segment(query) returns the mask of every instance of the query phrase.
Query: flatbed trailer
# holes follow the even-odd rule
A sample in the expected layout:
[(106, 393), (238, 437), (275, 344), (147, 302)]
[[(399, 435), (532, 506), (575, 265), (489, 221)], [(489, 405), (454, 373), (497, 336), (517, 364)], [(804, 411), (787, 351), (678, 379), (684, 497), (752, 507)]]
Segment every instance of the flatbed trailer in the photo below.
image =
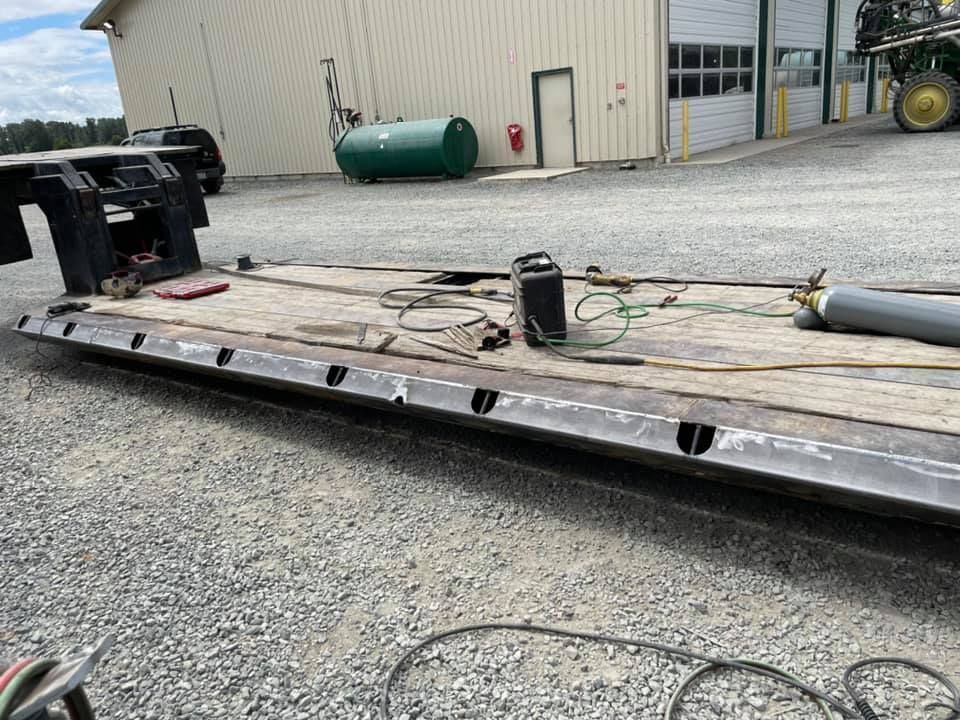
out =
[[(529, 347), (521, 338), (492, 350), (465, 349), (441, 333), (423, 331), (422, 327), (478, 318), (467, 306), (484, 305), (492, 320), (507, 323), (511, 305), (452, 294), (454, 309), (420, 308), (412, 325), (378, 300), (386, 289), (416, 288), (391, 296), (397, 299), (430, 291), (485, 287), (505, 299), (513, 285), (504, 268), (278, 264), (203, 265), (192, 229), (208, 224), (203, 198), (192, 170), (191, 148), (96, 148), (0, 159), (0, 264), (26, 260), (32, 253), (19, 213), (20, 205), (37, 201), (47, 216), (68, 294), (17, 318), (13, 330), (28, 339), (286, 390), (430, 416), (486, 429), (573, 445), (692, 473), (884, 512), (960, 524), (960, 370), (906, 368), (828, 367), (729, 372), (745, 366), (850, 361), (959, 366), (960, 349), (875, 334), (797, 330), (790, 318), (688, 310), (666, 298), (676, 285), (638, 283), (626, 301), (651, 308), (620, 341), (602, 350), (619, 364), (593, 364), (565, 358), (545, 346)], [(678, 278), (687, 283), (682, 301), (788, 312), (796, 307), (787, 298), (797, 279)], [(564, 274), (563, 290), (571, 338), (610, 339), (623, 328), (623, 319), (611, 314), (585, 326), (570, 316), (587, 291), (585, 272)], [(873, 287), (959, 304), (960, 286), (897, 282)], [(151, 291), (191, 281), (227, 281), (228, 290), (188, 300), (163, 298)], [(123, 299), (100, 294), (102, 280), (118, 273), (145, 283), (140, 294)], [(726, 369), (722, 372), (656, 367), (651, 360)]]
[[(415, 413), (492, 430), (576, 446), (695, 474), (882, 512), (957, 524), (960, 518), (960, 372), (910, 369), (830, 368), (714, 373), (636, 366), (594, 365), (563, 359), (544, 347), (528, 347), (522, 340), (468, 357), (435, 346), (447, 342), (442, 334), (406, 331), (398, 325), (396, 312), (377, 303), (381, 291), (397, 287), (458, 288), (473, 284), (510, 292), (509, 273), (499, 268), (262, 264), (247, 272), (232, 266), (207, 266), (178, 280), (227, 280), (228, 291), (189, 300), (162, 299), (148, 290), (129, 300), (92, 296), (60, 298), (90, 303), (89, 310), (48, 318), (43, 307), (16, 320), (15, 331), (29, 339), (316, 396)], [(789, 317), (772, 319), (713, 313), (666, 325), (686, 312), (657, 308), (610, 351), (629, 357), (653, 357), (718, 366), (849, 360), (954, 364), (960, 351), (889, 336), (797, 330)], [(788, 294), (796, 280), (680, 278), (690, 283), (684, 300), (789, 310)], [(960, 287), (947, 285), (894, 283), (868, 286), (960, 304)], [(571, 309), (585, 292), (583, 273), (566, 273), (566, 306)], [(635, 299), (656, 302), (664, 292), (639, 285)], [(418, 313), (417, 321), (450, 321), (451, 311)], [(622, 322), (609, 318), (608, 333), (613, 335)]]

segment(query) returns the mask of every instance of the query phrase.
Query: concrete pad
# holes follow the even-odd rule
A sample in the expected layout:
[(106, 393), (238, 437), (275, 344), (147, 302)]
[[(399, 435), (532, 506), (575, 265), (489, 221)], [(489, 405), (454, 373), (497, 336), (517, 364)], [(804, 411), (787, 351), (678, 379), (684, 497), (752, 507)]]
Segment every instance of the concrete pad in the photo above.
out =
[(864, 125), (878, 123), (889, 120), (890, 114), (873, 114), (852, 118), (846, 123), (834, 123), (793, 131), (788, 138), (768, 138), (729, 146), (692, 155), (687, 162), (675, 159), (671, 164), (676, 165), (717, 165), (743, 159), (811, 140), (835, 134)]
[(483, 177), (479, 179), (480, 182), (509, 180), (549, 180), (554, 178), (587, 170), (587, 167), (569, 167), (567, 168), (537, 168), (525, 169)]

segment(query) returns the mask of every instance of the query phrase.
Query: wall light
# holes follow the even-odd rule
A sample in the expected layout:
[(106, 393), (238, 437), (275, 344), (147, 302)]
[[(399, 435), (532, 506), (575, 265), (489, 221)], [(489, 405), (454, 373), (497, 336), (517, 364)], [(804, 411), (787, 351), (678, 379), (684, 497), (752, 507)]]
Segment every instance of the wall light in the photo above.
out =
[(115, 20), (109, 19), (102, 24), (100, 29), (105, 32), (112, 32), (115, 37), (120, 38), (124, 36), (118, 30)]

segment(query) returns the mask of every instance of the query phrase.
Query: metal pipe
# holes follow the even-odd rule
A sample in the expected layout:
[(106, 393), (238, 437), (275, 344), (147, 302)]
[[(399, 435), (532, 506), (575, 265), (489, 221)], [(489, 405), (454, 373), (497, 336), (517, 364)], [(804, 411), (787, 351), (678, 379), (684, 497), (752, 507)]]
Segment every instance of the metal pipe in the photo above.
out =
[(657, 85), (656, 96), (662, 99), (661, 110), (658, 115), (659, 131), (659, 140), (664, 164), (670, 164), (672, 159), (670, 116), (670, 102), (668, 97), (669, 69), (669, 29), (670, 25), (669, 8), (669, 0), (659, 0), (656, 7), (657, 19), (655, 27), (661, 28), (659, 34), (660, 40), (657, 56)]
[(173, 91), (172, 86), (168, 86), (169, 95), (171, 103), (173, 113), (174, 117), (174, 124), (178, 126), (180, 125), (176, 104)]
[(898, 41), (895, 41), (873, 47), (867, 51), (872, 54), (877, 54), (890, 49), (914, 45), (951, 38), (960, 34), (960, 27), (947, 31), (938, 33), (932, 36), (925, 34)]

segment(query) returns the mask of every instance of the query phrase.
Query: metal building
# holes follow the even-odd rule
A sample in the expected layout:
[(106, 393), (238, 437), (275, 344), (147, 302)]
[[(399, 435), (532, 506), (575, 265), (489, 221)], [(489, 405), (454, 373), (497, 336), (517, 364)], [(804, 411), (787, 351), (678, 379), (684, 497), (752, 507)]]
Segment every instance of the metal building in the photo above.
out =
[[(320, 59), (336, 58), (343, 104), (363, 111), (365, 123), (463, 115), (472, 121), (481, 142), (478, 166), (522, 166), (658, 160), (678, 157), (684, 138), (683, 107), (687, 109), (686, 137), (693, 153), (771, 135), (776, 126), (778, 87), (787, 87), (790, 128), (797, 129), (833, 120), (843, 80), (851, 80), (849, 115), (861, 114), (875, 95), (876, 70), (852, 54), (857, 0), (516, 0), (103, 0), (84, 21), (83, 28), (107, 32), (129, 128), (134, 129), (193, 121), (219, 134), (230, 174), (248, 176), (337, 172), (328, 131), (329, 112)], [(514, 122), (524, 129), (524, 149), (513, 150), (505, 128)]]

